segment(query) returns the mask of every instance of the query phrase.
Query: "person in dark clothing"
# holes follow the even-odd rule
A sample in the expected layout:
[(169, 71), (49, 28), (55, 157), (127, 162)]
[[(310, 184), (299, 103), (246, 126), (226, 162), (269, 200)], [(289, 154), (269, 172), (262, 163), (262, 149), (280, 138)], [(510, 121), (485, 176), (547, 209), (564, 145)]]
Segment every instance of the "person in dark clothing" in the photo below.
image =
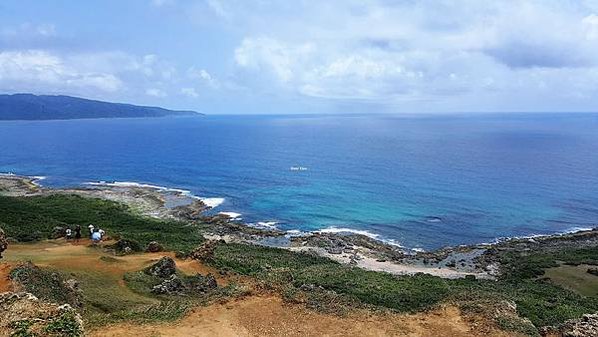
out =
[(74, 230), (75, 235), (74, 233), (75, 242), (78, 242), (81, 237), (81, 226), (79, 225), (77, 225)]

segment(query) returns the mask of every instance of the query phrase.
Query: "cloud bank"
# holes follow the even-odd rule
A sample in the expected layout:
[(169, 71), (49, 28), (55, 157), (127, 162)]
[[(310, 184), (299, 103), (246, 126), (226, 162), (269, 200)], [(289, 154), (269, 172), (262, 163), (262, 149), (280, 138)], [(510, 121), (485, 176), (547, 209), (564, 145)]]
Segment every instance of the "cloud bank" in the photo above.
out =
[[(598, 1), (508, 0), (490, 2), (470, 0), (404, 1), (376, 0), (286, 1), (196, 0), (192, 1), (152, 0), (137, 8), (158, 21), (138, 31), (141, 41), (152, 41), (143, 48), (121, 43), (104, 48), (87, 45), (65, 48), (71, 40), (78, 41), (77, 32), (65, 37), (60, 20), (22, 18), (22, 23), (0, 28), (0, 90), (5, 92), (28, 91), (78, 94), (106, 98), (130, 98), (165, 104), (175, 102), (189, 108), (203, 105), (222, 112), (243, 113), (242, 109), (264, 110), (267, 106), (279, 112), (291, 103), (299, 109), (335, 112), (352, 105), (375, 111), (587, 111), (596, 110), (598, 97)], [(164, 34), (164, 27), (177, 30), (178, 35)], [(113, 13), (115, 25), (123, 13)], [(123, 33), (134, 28), (122, 26)], [(176, 43), (183, 38), (187, 44)]]

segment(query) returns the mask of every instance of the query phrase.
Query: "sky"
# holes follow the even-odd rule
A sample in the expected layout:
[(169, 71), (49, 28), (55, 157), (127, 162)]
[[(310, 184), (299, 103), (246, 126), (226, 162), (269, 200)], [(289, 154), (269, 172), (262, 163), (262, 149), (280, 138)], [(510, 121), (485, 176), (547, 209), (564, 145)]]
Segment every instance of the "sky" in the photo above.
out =
[(85, 0), (1, 0), (0, 5), (0, 93), (64, 94), (103, 100), (193, 110), (210, 114), (363, 113), (540, 112), (573, 112), (598, 111), (598, 0), (500, 0), (490, 1), (468, 0), (293, 0)]

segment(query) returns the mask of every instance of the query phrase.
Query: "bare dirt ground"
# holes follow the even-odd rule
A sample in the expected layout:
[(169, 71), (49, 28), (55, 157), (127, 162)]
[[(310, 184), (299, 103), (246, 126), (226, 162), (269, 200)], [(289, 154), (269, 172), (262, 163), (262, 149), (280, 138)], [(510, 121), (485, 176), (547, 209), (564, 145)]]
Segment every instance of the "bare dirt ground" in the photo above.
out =
[(9, 274), (14, 265), (12, 263), (8, 263), (4, 262), (5, 263), (0, 263), (0, 293), (10, 291), (12, 291), (12, 284), (9, 278)]
[[(414, 314), (376, 313), (365, 311), (356, 311), (344, 316), (339, 316), (315, 312), (300, 304), (286, 303), (277, 295), (253, 291), (253, 295), (226, 302), (197, 308), (180, 320), (167, 323), (140, 324), (127, 322), (101, 327), (88, 332), (88, 336), (98, 337), (121, 336), (167, 337), (188, 336), (370, 336), (508, 336), (510, 335), (493, 328), (490, 324), (474, 323), (463, 316), (456, 307), (446, 306), (427, 312)], [(114, 258), (119, 261), (110, 263), (98, 262), (107, 255), (102, 249), (88, 247), (89, 242), (84, 240), (77, 244), (57, 240), (33, 244), (12, 245), (6, 253), (6, 258), (0, 262), (0, 291), (10, 290), (9, 272), (12, 266), (19, 261), (31, 260), (38, 265), (50, 267), (61, 270), (86, 270), (104, 274), (106, 282), (119, 283), (111, 286), (127, 288), (121, 277), (127, 272), (141, 269), (163, 256), (173, 257), (173, 253), (146, 253)], [(221, 276), (212, 268), (201, 264), (193, 260), (182, 260), (176, 259), (177, 265), (184, 273), (211, 273), (217, 276), (219, 284), (226, 284), (231, 276)]]
[(308, 310), (298, 305), (285, 303), (277, 296), (252, 296), (224, 304), (219, 304), (197, 309), (185, 318), (173, 324), (145, 325), (120, 324), (107, 327), (93, 332), (90, 336), (98, 337), (135, 336), (170, 336), (174, 337), (193, 336), (217, 336), (221, 337), (244, 336), (447, 336), (509, 336), (497, 331), (477, 333), (463, 318), (457, 308), (447, 307), (429, 312), (412, 315), (384, 314), (370, 314), (360, 313), (346, 317), (327, 315)]

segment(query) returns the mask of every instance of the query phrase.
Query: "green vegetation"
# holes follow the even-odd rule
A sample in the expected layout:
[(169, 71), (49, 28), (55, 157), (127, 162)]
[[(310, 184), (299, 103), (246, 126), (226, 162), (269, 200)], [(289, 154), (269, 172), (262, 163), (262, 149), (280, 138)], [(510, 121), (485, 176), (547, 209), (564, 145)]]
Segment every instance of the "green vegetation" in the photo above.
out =
[(155, 107), (138, 106), (127, 104), (105, 102), (75, 97), (25, 94), (14, 94), (10, 95), (0, 95), (0, 120), (37, 120), (103, 118), (125, 118), (148, 117), (181, 116), (199, 116), (200, 114), (189, 111), (176, 111)]
[[(320, 288), (346, 296), (348, 300), (353, 300), (366, 304), (385, 307), (401, 311), (412, 312), (428, 308), (437, 303), (448, 296), (450, 290), (449, 285), (446, 281), (440, 278), (422, 274), (411, 276), (398, 277), (386, 273), (367, 271), (360, 268), (352, 268), (335, 262), (329, 259), (302, 253), (296, 253), (281, 249), (240, 244), (227, 244), (218, 246), (215, 251), (213, 263), (215, 267), (231, 270), (243, 274), (256, 276), (275, 286), (291, 286), (296, 289)], [(294, 289), (286, 289), (288, 293)]]
[(11, 337), (33, 337), (35, 336), (30, 330), (33, 324), (33, 322), (29, 320), (21, 320), (10, 323), (10, 328), (13, 329), (12, 334), (11, 332)]
[[(320, 300), (342, 297), (347, 301), (383, 307), (399, 311), (410, 312), (428, 308), (443, 301), (452, 301), (460, 305), (467, 311), (506, 301), (515, 303), (519, 316), (529, 319), (537, 327), (559, 324), (568, 319), (579, 317), (585, 313), (598, 311), (598, 298), (583, 296), (543, 280), (535, 280), (534, 274), (524, 273), (525, 268), (540, 268), (546, 265), (546, 257), (528, 256), (520, 270), (511, 265), (506, 266), (517, 271), (514, 276), (497, 281), (467, 279), (449, 280), (422, 274), (411, 276), (395, 276), (385, 273), (368, 271), (336, 263), (327, 259), (303, 253), (296, 253), (281, 249), (239, 244), (221, 244), (216, 248), (212, 263), (215, 267), (255, 276), (273, 286), (281, 289), (286, 298), (296, 299), (301, 291), (334, 294), (338, 297), (320, 296)], [(502, 317), (498, 323), (505, 328), (530, 334), (537, 334), (537, 330), (524, 320)], [(587, 261), (594, 255), (584, 250), (578, 250), (557, 255), (559, 259), (567, 258), (567, 262)], [(511, 255), (513, 263), (517, 260)]]
[(556, 251), (544, 252), (535, 252), (524, 254), (520, 252), (510, 252), (502, 255), (500, 260), (504, 271), (504, 278), (514, 280), (531, 278), (543, 275), (546, 268), (558, 267), (560, 263), (571, 265), (578, 265), (582, 264), (593, 265), (598, 265), (598, 249), (595, 247), (591, 248), (570, 248)]
[(0, 196), (0, 222), (7, 235), (20, 242), (36, 241), (50, 237), (55, 226), (69, 226), (73, 229), (77, 224), (82, 227), (83, 235), (87, 235), (87, 225), (92, 224), (107, 231), (110, 236), (126, 238), (139, 243), (144, 247), (151, 241), (157, 241), (170, 250), (189, 251), (204, 241), (197, 228), (184, 222), (174, 221), (167, 221), (139, 216), (131, 212), (126, 205), (106, 200), (93, 198), (86, 198), (74, 195), (66, 195), (58, 194), (47, 196), (17, 197)]
[(70, 289), (66, 284), (63, 276), (56, 272), (38, 267), (30, 263), (24, 263), (12, 269), (10, 276), (11, 280), (21, 285), (25, 291), (30, 292), (42, 300), (58, 303), (67, 303), (76, 308), (79, 303), (79, 295), (74, 289)]
[[(37, 328), (32, 320), (25, 320), (15, 321), (10, 324), (12, 331), (10, 335), (12, 337), (39, 337), (43, 336), (54, 337), (78, 337), (83, 336), (83, 332), (76, 318), (72, 312), (66, 312), (52, 319), (45, 324), (42, 331), (31, 331)], [(42, 320), (37, 320), (38, 324)]]
[(593, 270), (587, 266), (589, 265), (570, 266), (572, 265), (563, 265), (553, 268), (546, 269), (544, 276), (554, 283), (577, 292), (582, 295), (587, 296), (598, 296), (598, 277), (588, 272), (588, 270)]
[(55, 336), (74, 337), (83, 336), (83, 332), (80, 326), (77, 322), (75, 317), (72, 312), (67, 312), (54, 319), (48, 323), (44, 331), (51, 336)]

